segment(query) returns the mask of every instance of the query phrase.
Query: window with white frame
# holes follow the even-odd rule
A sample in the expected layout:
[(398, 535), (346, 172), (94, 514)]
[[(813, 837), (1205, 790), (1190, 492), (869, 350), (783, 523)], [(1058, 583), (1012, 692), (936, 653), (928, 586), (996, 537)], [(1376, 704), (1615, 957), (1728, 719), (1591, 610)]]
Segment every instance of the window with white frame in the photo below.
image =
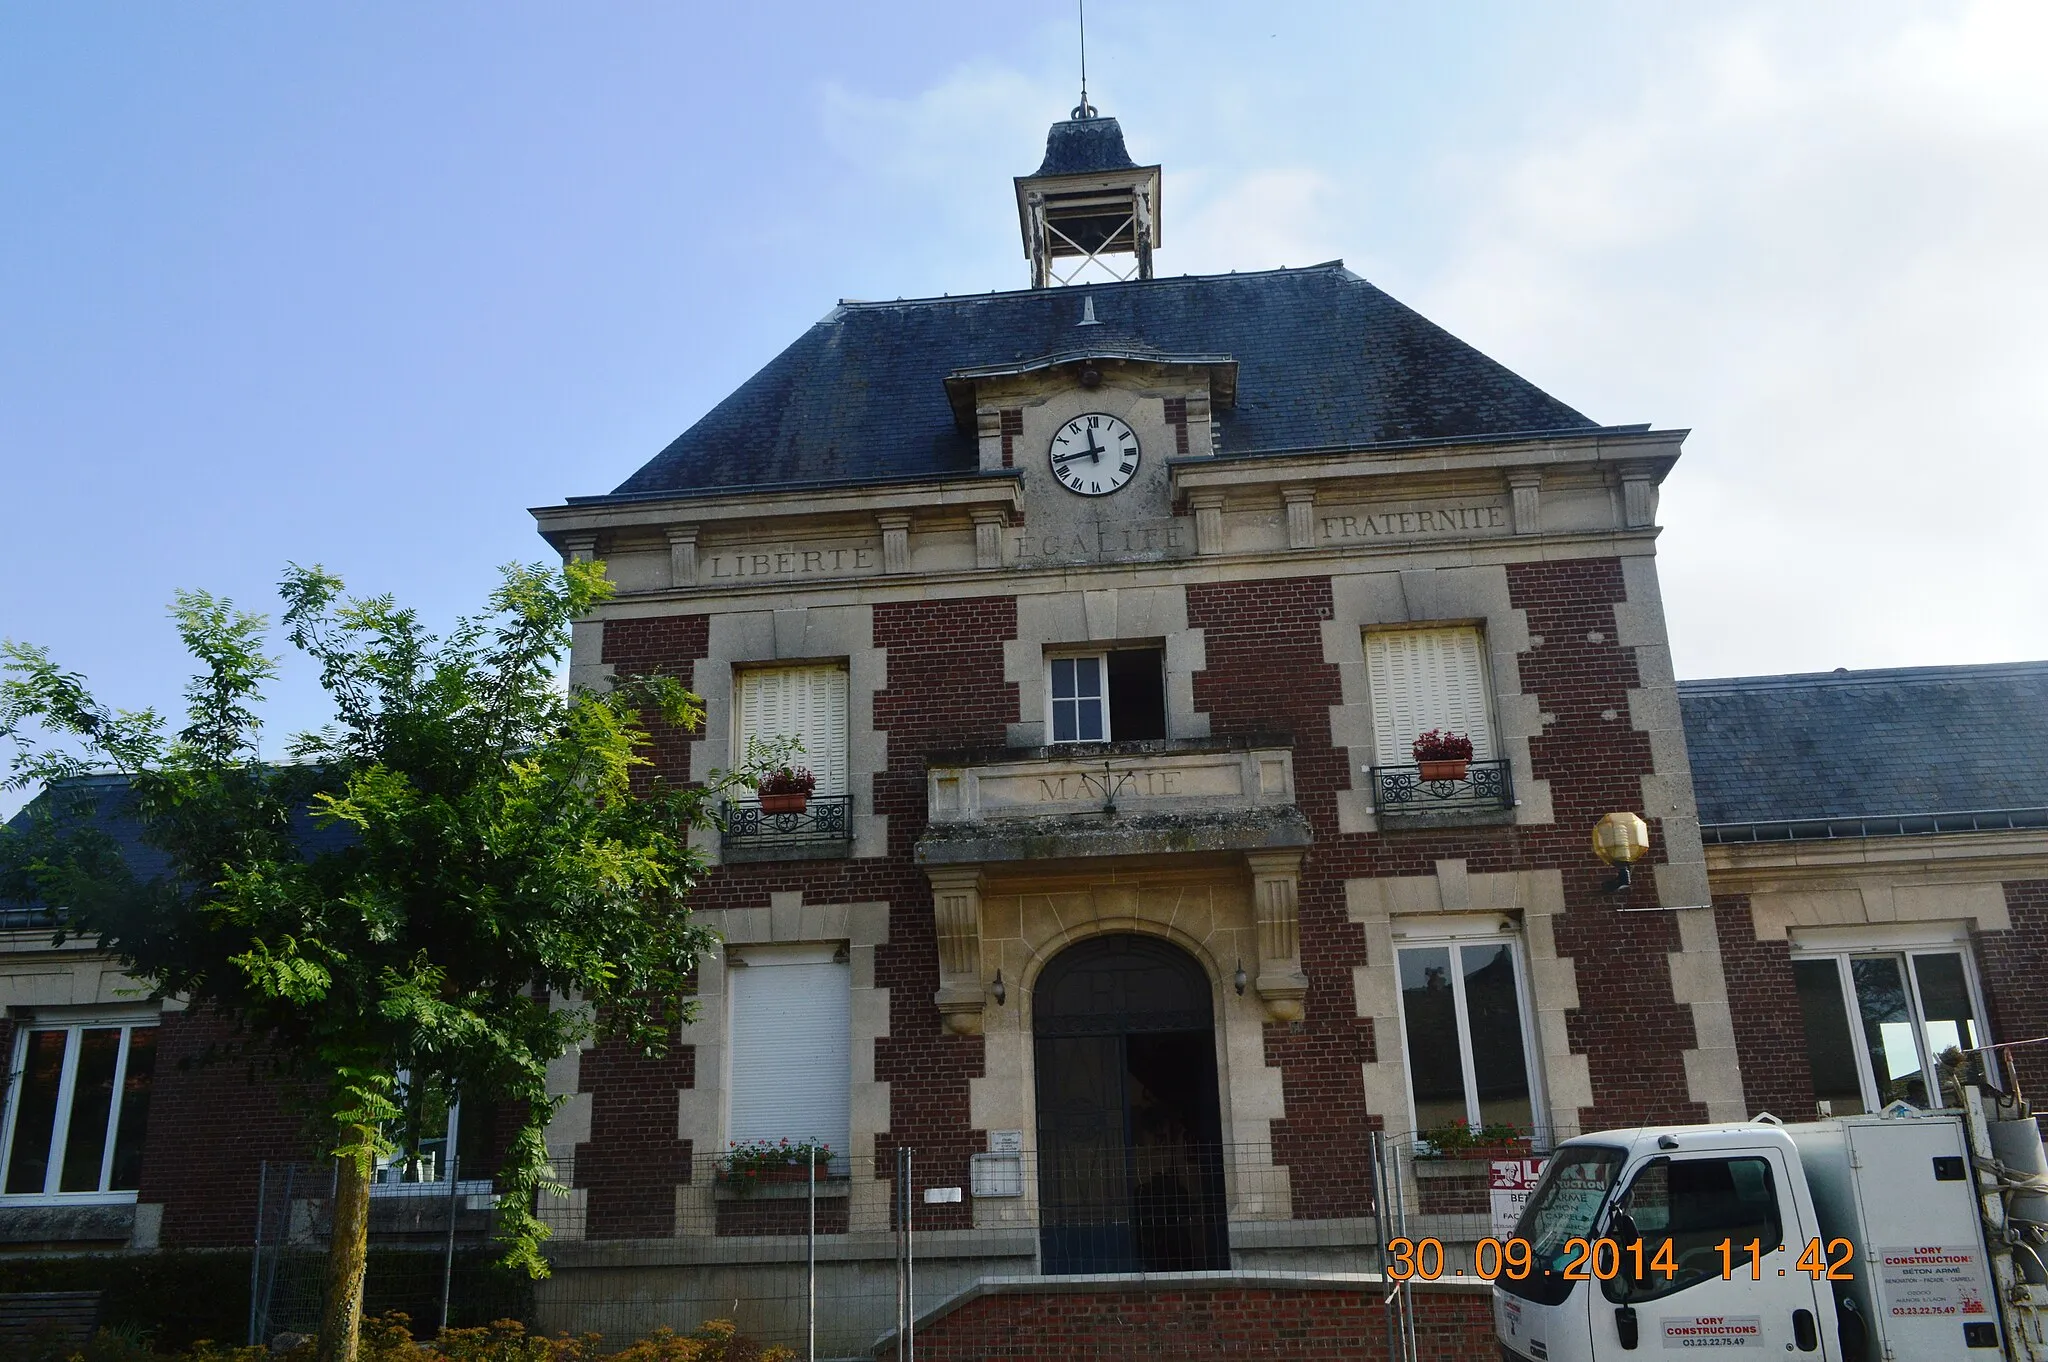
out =
[(491, 1103), (452, 1101), (446, 1089), (432, 1084), (414, 1082), (411, 1073), (400, 1070), (392, 1097), (401, 1114), (384, 1130), (390, 1149), (376, 1156), (371, 1189), (373, 1195), (386, 1196), (437, 1191), (445, 1196), (451, 1171), (464, 1189), (479, 1193), (491, 1190), (493, 1171), (489, 1146), (492, 1107)]
[(0, 1170), (0, 1188), (6, 1198), (132, 1200), (137, 1189), (156, 1058), (157, 1018), (113, 1017), (61, 1021), (38, 1018), (16, 1033), (7, 1103), (4, 1170)]
[(831, 1148), (836, 1166), (847, 1156), (850, 1129), (851, 1029), (851, 969), (844, 946), (827, 944), (729, 947), (726, 972), (728, 1043), (728, 1140), (737, 1143), (762, 1142), (820, 1143)]
[(1515, 940), (1502, 934), (1448, 934), (1435, 940), (1417, 932), (1401, 940), (1395, 952), (1402, 1002), (1402, 1025), (1416, 1131), (1429, 1131), (1463, 1120), (1475, 1129), (1509, 1124), (1522, 1134), (1536, 1134), (1541, 1107), (1536, 1088), (1536, 1064), (1523, 963)]
[(734, 764), (746, 762), (752, 742), (794, 737), (803, 748), (789, 763), (808, 768), (816, 779), (815, 795), (825, 797), (847, 794), (848, 736), (848, 672), (843, 663), (750, 668), (738, 672)]
[(1048, 731), (1052, 743), (1158, 740), (1167, 737), (1163, 649), (1157, 648), (1120, 648), (1091, 652), (1064, 652), (1048, 657)]
[[(1898, 1100), (1921, 1108), (1946, 1106), (1935, 1075), (1939, 1058), (1948, 1048), (1971, 1051), (1989, 1044), (1965, 941), (1935, 941), (1926, 944), (1818, 949), (1804, 943), (1795, 948), (1792, 966), (1816, 1097), (1838, 1115), (1874, 1112)], [(1982, 1072), (1981, 1056), (1971, 1056), (1971, 1069)]]
[(1367, 676), (1373, 707), (1376, 763), (1385, 767), (1411, 763), (1413, 744), (1418, 736), (1433, 729), (1460, 733), (1471, 739), (1475, 761), (1495, 758), (1483, 632), (1477, 626), (1459, 625), (1433, 628), (1372, 630), (1365, 635)]

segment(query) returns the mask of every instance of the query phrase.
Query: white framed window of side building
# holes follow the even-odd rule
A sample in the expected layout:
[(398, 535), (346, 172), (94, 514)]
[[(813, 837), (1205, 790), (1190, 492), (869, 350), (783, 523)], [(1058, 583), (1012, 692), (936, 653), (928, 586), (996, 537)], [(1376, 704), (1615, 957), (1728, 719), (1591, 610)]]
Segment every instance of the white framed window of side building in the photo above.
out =
[(1483, 632), (1476, 624), (1420, 628), (1393, 628), (1368, 631), (1365, 641), (1368, 684), (1372, 702), (1376, 763), (1384, 767), (1411, 764), (1413, 741), (1426, 731), (1443, 730), (1463, 734), (1473, 742), (1473, 760), (1486, 761), (1496, 757), (1491, 710), (1491, 697)]
[(735, 766), (745, 762), (751, 741), (795, 737), (804, 748), (791, 764), (808, 768), (817, 781), (813, 794), (819, 797), (844, 796), (847, 792), (848, 738), (848, 671), (843, 663), (743, 668), (736, 677)]
[(1163, 648), (1154, 647), (1126, 647), (1087, 652), (1058, 652), (1047, 657), (1047, 731), (1052, 744), (1163, 739), (1167, 736)]
[(1401, 996), (1401, 1023), (1415, 1131), (1438, 1129), (1462, 1120), (1475, 1129), (1504, 1125), (1542, 1140), (1548, 1127), (1542, 1102), (1530, 984), (1518, 938), (1493, 927), (1447, 921), (1397, 927), (1395, 955)]
[[(1991, 1043), (1982, 1020), (1984, 1013), (1966, 931), (1944, 926), (1931, 929), (1822, 930), (1796, 934), (1791, 962), (1816, 1097), (1836, 1115), (1876, 1112), (1898, 1100), (1923, 1108), (1947, 1106), (1936, 1077), (1940, 1055), (1950, 1048), (1971, 1052)], [(1983, 1074), (1982, 1055), (1971, 1057), (1970, 1070)]]
[(851, 1036), (851, 967), (843, 944), (818, 944), (728, 947), (726, 956), (727, 1026), (727, 1138), (734, 1143), (818, 1142), (831, 1148), (834, 1172), (845, 1172), (850, 1130)]
[(4, 1169), (0, 1169), (0, 1199), (17, 1202), (132, 1201), (136, 1196), (155, 1068), (158, 1016), (118, 1011), (89, 1016), (39, 1017), (20, 1026), (13, 1049), (6, 1116)]

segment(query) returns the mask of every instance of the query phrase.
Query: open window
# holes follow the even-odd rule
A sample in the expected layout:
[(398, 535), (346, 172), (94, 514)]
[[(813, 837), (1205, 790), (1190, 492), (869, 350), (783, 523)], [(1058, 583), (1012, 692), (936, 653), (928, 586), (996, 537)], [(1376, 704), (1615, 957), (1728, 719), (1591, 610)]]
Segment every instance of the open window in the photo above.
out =
[(399, 1071), (392, 1096), (400, 1114), (383, 1132), (392, 1148), (376, 1157), (372, 1178), (372, 1196), (447, 1193), (451, 1173), (458, 1181), (461, 1190), (477, 1193), (489, 1192), (496, 1167), (491, 1145), (493, 1104), (481, 1100), (453, 1101), (445, 1087), (416, 1081), (409, 1072)]
[(1132, 741), (1164, 739), (1167, 735), (1163, 649), (1157, 648), (1125, 648), (1054, 655), (1048, 659), (1048, 729), (1052, 743)]
[[(1951, 1048), (1972, 1052), (1987, 1044), (1968, 955), (1960, 943), (1928, 948), (1819, 950), (1796, 950), (1792, 966), (1816, 1097), (1838, 1116), (1876, 1111), (1898, 1100), (1921, 1108), (1946, 1106), (1935, 1076), (1941, 1054)], [(1981, 1055), (1971, 1055), (1969, 1071), (1981, 1077)]]

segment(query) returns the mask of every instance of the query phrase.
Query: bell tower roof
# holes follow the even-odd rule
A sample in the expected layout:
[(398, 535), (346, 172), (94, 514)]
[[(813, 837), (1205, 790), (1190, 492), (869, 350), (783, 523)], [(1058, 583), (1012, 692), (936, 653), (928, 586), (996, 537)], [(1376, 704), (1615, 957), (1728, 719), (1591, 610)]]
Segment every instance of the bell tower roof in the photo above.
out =
[(1127, 152), (1119, 123), (1115, 118), (1100, 116), (1093, 107), (1084, 103), (1076, 108), (1068, 120), (1053, 124), (1049, 130), (1044, 160), (1031, 178), (1137, 169)]
[(1140, 166), (1129, 156), (1118, 120), (1100, 115), (1084, 96), (1067, 119), (1050, 126), (1043, 162), (1035, 173), (1015, 179), (1024, 252), (1031, 265), (1032, 288), (1080, 282), (1112, 282), (1153, 278), (1152, 254), (1159, 241), (1160, 166)]

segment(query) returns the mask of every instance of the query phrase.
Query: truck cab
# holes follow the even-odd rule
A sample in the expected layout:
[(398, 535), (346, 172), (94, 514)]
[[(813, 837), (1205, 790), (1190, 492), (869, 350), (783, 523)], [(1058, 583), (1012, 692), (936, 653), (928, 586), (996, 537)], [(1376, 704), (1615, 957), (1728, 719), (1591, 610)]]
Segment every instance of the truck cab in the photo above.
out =
[(1782, 1125), (1759, 1123), (1631, 1129), (1575, 1138), (1557, 1148), (1515, 1231), (1530, 1247), (1530, 1270), (1517, 1281), (1505, 1270), (1494, 1282), (1495, 1321), (1504, 1362), (1603, 1362), (1632, 1354), (1759, 1349), (1766, 1355), (1814, 1357), (1844, 1362), (1834, 1290), (1800, 1262), (1815, 1239), (1825, 1240), (1794, 1140)]
[[(1842, 1362), (2018, 1356), (2007, 1351), (1972, 1159), (1996, 1171), (1989, 1141), (1973, 1142), (1970, 1110), (1912, 1111), (1784, 1125), (1769, 1117), (1739, 1124), (1630, 1129), (1578, 1137), (1559, 1145), (1514, 1232), (1529, 1245), (1525, 1275), (1504, 1271), (1494, 1281), (1495, 1320), (1504, 1362), (1608, 1362), (1639, 1353), (1740, 1349)], [(2039, 1135), (2030, 1118), (2005, 1123), (2022, 1132), (2038, 1163)], [(1511, 1245), (1503, 1264), (1522, 1262), (1519, 1245)], [(2038, 1326), (2014, 1326), (2031, 1340)]]

